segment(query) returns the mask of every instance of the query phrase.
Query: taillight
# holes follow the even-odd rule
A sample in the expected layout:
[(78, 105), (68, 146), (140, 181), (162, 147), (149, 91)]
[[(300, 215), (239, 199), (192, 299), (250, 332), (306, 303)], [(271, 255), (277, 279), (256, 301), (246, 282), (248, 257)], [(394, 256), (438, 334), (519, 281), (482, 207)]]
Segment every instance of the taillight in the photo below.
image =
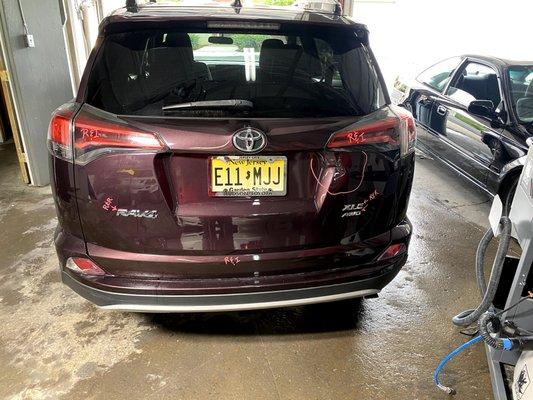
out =
[(85, 112), (81, 112), (75, 119), (74, 128), (74, 139), (75, 161), (82, 164), (86, 163), (101, 154), (116, 151), (121, 151), (144, 150), (157, 151), (163, 149), (164, 145), (158, 138), (156, 134), (131, 126), (117, 118), (106, 116), (105, 118)]
[(69, 106), (65, 106), (55, 111), (53, 115), (49, 126), (47, 143), (49, 151), (56, 157), (69, 161), (72, 161), (72, 143), (71, 126), (72, 112)]
[(343, 148), (356, 146), (375, 145), (384, 145), (390, 148), (399, 148), (402, 156), (404, 156), (414, 151), (414, 147), (416, 142), (416, 132), (414, 120), (409, 112), (396, 106), (393, 110), (396, 115), (370, 122), (360, 122), (353, 125), (348, 129), (334, 134), (327, 145), (328, 148)]
[(399, 145), (399, 136), (395, 129), (398, 124), (398, 118), (394, 117), (389, 117), (382, 120), (375, 121), (370, 123), (356, 124), (348, 130), (336, 133), (330, 140), (327, 146), (329, 148), (339, 148), (355, 146), (378, 144), (384, 144)]
[(415, 123), (414, 119), (412, 115), (409, 111), (404, 108), (400, 107), (394, 107), (393, 110), (400, 118), (400, 123), (399, 130), (400, 128), (401, 148), (401, 154), (404, 155), (410, 154), (415, 151), (416, 141), (417, 136)]

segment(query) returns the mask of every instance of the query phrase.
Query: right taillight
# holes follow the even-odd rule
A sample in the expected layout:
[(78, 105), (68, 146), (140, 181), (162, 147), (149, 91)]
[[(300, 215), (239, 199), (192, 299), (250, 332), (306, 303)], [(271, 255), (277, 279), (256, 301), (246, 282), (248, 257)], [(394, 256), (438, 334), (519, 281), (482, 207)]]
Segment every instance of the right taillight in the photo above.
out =
[(411, 114), (407, 110), (397, 107), (393, 107), (394, 115), (390, 116), (370, 122), (364, 121), (359, 122), (353, 125), (348, 129), (335, 133), (328, 142), (327, 147), (331, 149), (340, 148), (348, 148), (356, 146), (375, 145), (385, 146), (389, 149), (399, 149), (402, 156), (408, 155), (414, 151), (416, 140), (416, 130), (414, 120)]
[(413, 153), (415, 150), (417, 134), (416, 133), (416, 127), (414, 119), (412, 115), (409, 111), (404, 108), (398, 107), (394, 107), (394, 112), (399, 116), (400, 122), (399, 126), (400, 134), (400, 146), (402, 155), (407, 155)]
[(390, 145), (394, 147), (399, 146), (399, 136), (396, 129), (399, 121), (397, 117), (387, 117), (387, 118), (375, 121), (369, 122), (356, 123), (348, 129), (334, 134), (327, 145), (328, 148), (341, 148), (366, 145), (381, 144)]

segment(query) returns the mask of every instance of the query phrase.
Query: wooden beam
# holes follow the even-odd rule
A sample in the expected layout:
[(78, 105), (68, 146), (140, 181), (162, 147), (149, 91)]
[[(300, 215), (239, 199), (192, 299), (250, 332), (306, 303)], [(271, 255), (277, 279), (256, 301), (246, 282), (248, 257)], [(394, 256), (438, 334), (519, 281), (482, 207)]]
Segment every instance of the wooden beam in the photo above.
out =
[(16, 150), (20, 166), (22, 181), (28, 185), (30, 182), (26, 157), (21, 140), (14, 106), (11, 95), (9, 83), (9, 75), (5, 68), (2, 60), (0, 57), (0, 84), (1, 90), (0, 90), (3, 101), (6, 107), (10, 128), (12, 132)]

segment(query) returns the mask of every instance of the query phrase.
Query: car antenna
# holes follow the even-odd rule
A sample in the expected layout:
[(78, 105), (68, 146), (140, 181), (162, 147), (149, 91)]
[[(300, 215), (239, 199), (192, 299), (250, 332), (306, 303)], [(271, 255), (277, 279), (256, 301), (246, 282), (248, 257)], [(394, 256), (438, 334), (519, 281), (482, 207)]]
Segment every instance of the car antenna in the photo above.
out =
[(127, 11), (135, 13), (139, 11), (138, 5), (136, 0), (126, 0), (126, 7)]
[(243, 6), (241, 0), (234, 0), (232, 4), (231, 2), (231, 5), (234, 9), (237, 14), (239, 14)]

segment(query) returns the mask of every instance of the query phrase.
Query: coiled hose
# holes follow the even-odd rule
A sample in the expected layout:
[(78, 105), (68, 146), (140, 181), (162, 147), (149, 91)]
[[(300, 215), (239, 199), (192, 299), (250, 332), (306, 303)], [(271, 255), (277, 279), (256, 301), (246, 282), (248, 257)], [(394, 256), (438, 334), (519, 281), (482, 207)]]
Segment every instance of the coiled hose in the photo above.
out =
[(485, 343), (491, 347), (500, 350), (511, 350), (513, 346), (511, 340), (507, 338), (503, 338), (492, 336), (491, 333), (498, 333), (501, 329), (501, 322), (499, 317), (495, 314), (491, 312), (486, 312), (479, 318), (478, 325), (479, 333)]
[(476, 254), (476, 277), (479, 290), (483, 299), (476, 309), (472, 309), (466, 310), (452, 318), (452, 322), (458, 326), (468, 326), (477, 321), (483, 313), (490, 308), (494, 299), (497, 290), (511, 238), (511, 221), (507, 216), (503, 216), (500, 221), (501, 229), (501, 236), (496, 255), (494, 260), (490, 277), (488, 284), (486, 283), (484, 273), (484, 263), (486, 251), (494, 236), (492, 229), (490, 229), (485, 233), (478, 246)]

